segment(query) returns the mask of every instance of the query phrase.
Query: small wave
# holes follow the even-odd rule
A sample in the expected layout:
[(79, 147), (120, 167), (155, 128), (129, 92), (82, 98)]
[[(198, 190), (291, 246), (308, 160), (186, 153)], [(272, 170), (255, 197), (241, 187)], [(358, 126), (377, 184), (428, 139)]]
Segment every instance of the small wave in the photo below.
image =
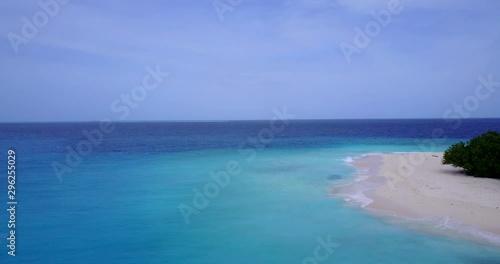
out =
[[(442, 235), (448, 235), (462, 239), (468, 240), (472, 239), (476, 241), (481, 241), (496, 245), (500, 245), (500, 236), (495, 234), (480, 230), (476, 227), (455, 221), (446, 216), (442, 217), (416, 218), (403, 216), (398, 214), (390, 213), (394, 218), (390, 221), (396, 221), (396, 219), (404, 220), (403, 224), (417, 224), (414, 227), (418, 229), (423, 228), (423, 229), (431, 232), (435, 232), (438, 230), (444, 231), (446, 233), (437, 232)], [(432, 227), (437, 228), (437, 229), (430, 228)], [(402, 223), (398, 221), (397, 223)]]
[(349, 194), (345, 193), (341, 194), (337, 194), (337, 196), (342, 197), (344, 200), (346, 202), (353, 205), (362, 207), (363, 208), (367, 206), (373, 202), (374, 201), (363, 194), (365, 193), (361, 192), (357, 192), (355, 193), (351, 193)]
[(365, 196), (363, 192), (362, 192), (355, 194), (351, 195), (352, 199), (358, 203), (359, 203), (362, 208), (365, 208), (363, 207), (367, 206), (373, 202), (373, 199), (371, 199), (366, 196)]
[(350, 156), (347, 157), (341, 160), (348, 164), (352, 164), (350, 163), (354, 162), (355, 158)]
[[(377, 166), (375, 163), (368, 167), (356, 167), (356, 171), (350, 181), (340, 184), (336, 185), (335, 188), (334, 194), (338, 197), (342, 198), (348, 203), (355, 206), (366, 207), (374, 201), (365, 195), (366, 191), (372, 190), (379, 186), (378, 183), (366, 182), (367, 179), (373, 176), (377, 176), (377, 172), (373, 168)], [(380, 155), (384, 153), (376, 152), (369, 153), (365, 153), (355, 157), (349, 156), (341, 160), (349, 164), (347, 165), (353, 166), (352, 163), (359, 159), (369, 156)]]
[(469, 235), (474, 237), (478, 237), (487, 241), (493, 244), (495, 244), (500, 245), (500, 236), (494, 234), (489, 232), (479, 230), (477, 227), (472, 226), (455, 222), (451, 220), (447, 217), (444, 217), (440, 223), (436, 226), (443, 228), (455, 231), (457, 231), (462, 234)]
[(360, 175), (352, 182), (351, 182), (336, 186), (333, 191), (333, 194), (338, 197), (343, 198), (347, 202), (352, 205), (356, 206), (365, 207), (372, 203), (374, 201), (365, 195), (366, 192), (375, 189), (379, 184), (370, 182), (363, 181), (370, 176), (366, 175)]
[(375, 155), (382, 155), (385, 153), (377, 152), (369, 152), (371, 153), (362, 154), (361, 157), (363, 157)]
[(346, 158), (340, 159), (342, 161), (350, 165), (351, 165), (351, 163), (359, 159), (369, 156), (377, 155), (381, 155), (385, 153), (375, 152), (372, 152), (368, 153), (362, 154), (358, 156), (347, 156)]

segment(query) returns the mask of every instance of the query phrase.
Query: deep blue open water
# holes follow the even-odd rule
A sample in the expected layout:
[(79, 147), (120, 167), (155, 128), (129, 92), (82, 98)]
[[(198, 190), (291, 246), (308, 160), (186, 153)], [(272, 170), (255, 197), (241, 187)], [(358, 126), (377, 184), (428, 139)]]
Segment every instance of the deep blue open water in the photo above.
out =
[[(466, 263), (500, 263), (500, 248), (453, 237), (433, 235), (400, 225), (393, 225), (366, 212), (361, 208), (346, 205), (344, 200), (330, 196), (331, 187), (354, 179), (356, 171), (345, 163), (346, 158), (375, 152), (416, 151), (443, 151), (452, 143), (471, 138), (489, 130), (500, 131), (500, 118), (446, 122), (441, 120), (297, 120), (271, 125), (269, 121), (115, 123), (113, 131), (94, 138), (94, 145), (84, 131), (99, 130), (99, 123), (24, 123), (0, 124), (0, 167), (4, 168), (4, 180), (0, 179), (0, 235), (0, 263), (180, 263)], [(16, 151), (16, 257), (9, 257), (7, 245), (7, 152), (10, 148)]]

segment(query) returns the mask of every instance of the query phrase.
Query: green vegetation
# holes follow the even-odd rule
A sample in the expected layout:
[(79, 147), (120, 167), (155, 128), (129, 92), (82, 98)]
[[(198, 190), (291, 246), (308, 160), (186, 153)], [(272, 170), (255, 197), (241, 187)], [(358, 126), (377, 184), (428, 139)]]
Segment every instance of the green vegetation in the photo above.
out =
[(442, 163), (445, 164), (450, 164), (454, 166), (463, 168), (468, 175), (479, 177), (495, 178), (500, 179), (500, 133), (489, 131), (488, 132), (478, 137), (472, 139), (466, 143), (462, 142), (453, 145), (445, 151)]

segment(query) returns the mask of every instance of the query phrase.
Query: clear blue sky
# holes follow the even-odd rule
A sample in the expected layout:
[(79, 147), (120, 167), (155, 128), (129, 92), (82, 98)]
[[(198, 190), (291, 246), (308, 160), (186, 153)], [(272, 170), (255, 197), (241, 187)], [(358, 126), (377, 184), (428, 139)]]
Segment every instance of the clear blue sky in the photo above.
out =
[[(473, 95), (479, 82), (477, 76), (492, 74), (494, 80), (500, 82), (500, 1), (424, 0), (401, 0), (402, 12), (393, 15), (389, 24), (358, 54), (353, 54), (348, 64), (339, 46), (343, 42), (353, 44), (355, 27), (364, 28), (367, 23), (374, 20), (370, 12), (386, 8), (388, 0), (245, 0), (226, 13), (222, 22), (211, 0), (153, 1), (86, 1), (68, 0), (33, 38), (18, 46), (19, 52), (15, 53), (8, 36), (9, 32), (22, 35), (23, 17), (32, 20), (34, 14), (43, 10), (37, 1), (8, 1), (0, 2), (0, 90), (0, 122), (19, 121), (75, 121), (100, 120), (104, 118), (119, 119), (119, 114), (111, 110), (111, 103), (142, 83), (148, 65), (157, 66), (171, 74), (157, 89), (148, 92), (147, 98), (128, 114), (126, 120), (188, 120), (267, 119), (272, 116), (272, 109), (285, 107), (299, 118), (441, 118), (447, 109)], [(481, 100), (478, 109), (471, 112), (471, 117), (500, 117), (500, 87), (486, 100)], [(220, 0), (225, 3), (237, 0)]]

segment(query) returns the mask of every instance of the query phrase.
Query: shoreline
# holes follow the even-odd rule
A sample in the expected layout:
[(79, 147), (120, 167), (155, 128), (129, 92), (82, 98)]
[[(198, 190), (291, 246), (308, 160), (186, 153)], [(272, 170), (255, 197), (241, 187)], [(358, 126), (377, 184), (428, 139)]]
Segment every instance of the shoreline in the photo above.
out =
[(344, 185), (334, 187), (333, 194), (342, 197), (349, 203), (359, 205), (370, 212), (385, 218), (389, 221), (404, 221), (406, 225), (423, 225), (424, 231), (434, 233), (443, 233), (443, 229), (454, 231), (448, 235), (457, 236), (462, 236), (500, 246), (500, 180), (474, 177), (463, 174), (459, 168), (441, 164), (442, 153), (432, 152), (409, 152), (404, 153), (370, 154), (353, 159), (348, 163), (357, 169), (357, 177), (354, 182)]

